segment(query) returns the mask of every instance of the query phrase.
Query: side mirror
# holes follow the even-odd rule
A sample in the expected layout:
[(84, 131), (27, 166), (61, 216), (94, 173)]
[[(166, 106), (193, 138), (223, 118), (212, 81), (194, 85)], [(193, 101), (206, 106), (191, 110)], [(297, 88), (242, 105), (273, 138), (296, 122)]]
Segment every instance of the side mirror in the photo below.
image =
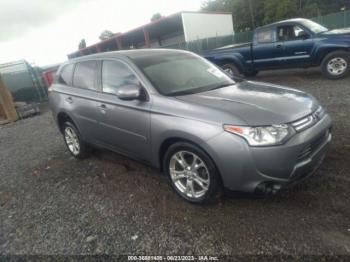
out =
[(133, 100), (138, 99), (141, 97), (142, 91), (141, 86), (134, 84), (129, 84), (131, 85), (127, 85), (119, 87), (119, 88), (116, 95), (122, 100)]
[(304, 31), (301, 31), (300, 33), (299, 31), (298, 38), (305, 40), (309, 38), (310, 37), (309, 34)]

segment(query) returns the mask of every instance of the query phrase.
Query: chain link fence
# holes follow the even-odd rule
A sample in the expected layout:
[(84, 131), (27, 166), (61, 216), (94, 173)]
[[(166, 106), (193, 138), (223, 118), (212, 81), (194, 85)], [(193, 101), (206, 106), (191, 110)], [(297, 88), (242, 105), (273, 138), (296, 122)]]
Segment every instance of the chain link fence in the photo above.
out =
[[(237, 44), (250, 42), (252, 41), (253, 31), (247, 31), (245, 32), (241, 32), (226, 36), (208, 38), (206, 39), (199, 39), (194, 41), (188, 42), (182, 42), (175, 44), (161, 47), (165, 48), (182, 49), (191, 51), (197, 53), (201, 53), (204, 51), (222, 47), (224, 46)], [(316, 17), (310, 19), (325, 26), (330, 29), (350, 27), (350, 10), (349, 10), (318, 17)]]

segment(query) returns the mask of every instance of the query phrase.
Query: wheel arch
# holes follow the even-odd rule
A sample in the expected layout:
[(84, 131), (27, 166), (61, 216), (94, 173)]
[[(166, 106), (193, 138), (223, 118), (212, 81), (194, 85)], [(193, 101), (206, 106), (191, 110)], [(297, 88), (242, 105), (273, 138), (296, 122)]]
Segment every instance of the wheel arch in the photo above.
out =
[(327, 47), (322, 49), (316, 50), (315, 54), (319, 54), (318, 59), (316, 64), (319, 65), (321, 65), (325, 58), (330, 54), (334, 52), (336, 52), (340, 51), (349, 53), (350, 56), (350, 47), (344, 46), (329, 46)]
[(66, 112), (62, 111), (57, 114), (57, 122), (60, 132), (63, 133), (63, 127), (64, 123), (68, 121), (72, 123), (78, 130), (80, 132), (72, 117)]
[(223, 184), (222, 176), (221, 175), (220, 170), (217, 165), (217, 164), (214, 159), (206, 149), (202, 146), (201, 147), (201, 143), (195, 142), (193, 140), (186, 138), (176, 136), (172, 137), (169, 137), (164, 140), (161, 144), (159, 148), (158, 153), (159, 169), (164, 172), (164, 165), (163, 167), (164, 157), (166, 152), (169, 148), (172, 145), (176, 143), (183, 142), (191, 144), (197, 147), (203, 151), (211, 160), (216, 168), (217, 171), (219, 175), (220, 181)]

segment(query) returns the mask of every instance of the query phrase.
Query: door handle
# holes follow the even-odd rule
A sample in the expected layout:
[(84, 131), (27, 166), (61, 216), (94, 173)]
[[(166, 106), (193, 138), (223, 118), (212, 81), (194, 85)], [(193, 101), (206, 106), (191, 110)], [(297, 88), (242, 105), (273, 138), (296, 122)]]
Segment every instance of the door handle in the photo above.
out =
[(101, 104), (100, 107), (102, 109), (106, 109), (107, 108), (105, 104)]
[(283, 47), (283, 45), (282, 44), (278, 44), (277, 43), (276, 48), (280, 48), (279, 49)]
[(72, 96), (71, 98), (70, 96), (66, 98), (66, 101), (69, 103), (73, 103), (73, 101)]

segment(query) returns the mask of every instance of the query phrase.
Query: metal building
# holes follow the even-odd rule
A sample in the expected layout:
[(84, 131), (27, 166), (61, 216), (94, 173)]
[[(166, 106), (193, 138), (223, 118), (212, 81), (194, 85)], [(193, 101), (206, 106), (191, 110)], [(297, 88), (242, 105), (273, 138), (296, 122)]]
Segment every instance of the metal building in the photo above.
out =
[(73, 58), (94, 53), (125, 49), (138, 48), (149, 48), (166, 47), (170, 48), (180, 43), (209, 38), (214, 37), (233, 35), (234, 33), (232, 18), (232, 13), (204, 12), (179, 12), (174, 14), (136, 28), (124, 33), (119, 33), (108, 39), (82, 49), (68, 55), (68, 58)]
[(15, 102), (24, 102), (28, 103), (33, 102), (39, 102), (47, 100), (47, 91), (42, 81), (41, 71), (37, 68), (32, 67), (29, 63), (24, 60), (17, 61), (4, 64), (0, 64), (0, 73), (2, 80), (7, 88), (11, 93)]

